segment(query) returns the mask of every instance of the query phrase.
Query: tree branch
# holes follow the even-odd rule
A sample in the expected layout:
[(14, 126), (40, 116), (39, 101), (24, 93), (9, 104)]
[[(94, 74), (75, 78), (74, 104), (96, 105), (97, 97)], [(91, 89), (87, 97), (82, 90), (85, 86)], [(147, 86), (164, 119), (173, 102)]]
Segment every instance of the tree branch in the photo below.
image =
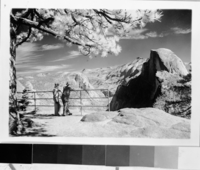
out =
[(33, 11), (37, 16), (39, 19), (44, 20), (44, 18), (38, 13), (36, 9), (33, 10)]
[(27, 37), (26, 37), (20, 42), (16, 44), (16, 48), (17, 47), (23, 43), (27, 41), (30, 36), (32, 31), (31, 27), (29, 27), (28, 33)]
[(22, 14), (17, 17), (24, 17), (22, 18), (27, 17), (28, 17), (29, 13), (30, 15), (31, 9), (29, 9), (27, 8)]
[(183, 113), (191, 109), (191, 106), (189, 107), (182, 112)]
[[(28, 33), (26, 37), (20, 42), (16, 44), (16, 48), (17, 47), (27, 41), (30, 36), (32, 32), (32, 30), (30, 26), (29, 25), (28, 32)], [(29, 13), (27, 16), (27, 18), (30, 14), (31, 16), (31, 20), (33, 20), (34, 16), (34, 10), (29, 10), (28, 14)]]
[(56, 32), (49, 28), (45, 28), (45, 27), (39, 24), (39, 22), (32, 21), (28, 19), (23, 18), (15, 16), (14, 17), (11, 13), (11, 17), (13, 18), (15, 22), (19, 22), (21, 24), (29, 26), (37, 29), (49, 34), (53, 35), (53, 36), (62, 38), (75, 45), (82, 46), (91, 47), (89, 48), (93, 47), (95, 47), (89, 44), (83, 44), (79, 42), (74, 40), (71, 38), (67, 36), (64, 36), (60, 35)]
[(107, 14), (105, 14), (107, 13), (103, 11), (99, 11), (95, 9), (93, 9), (95, 13), (100, 14), (110, 23), (111, 22), (112, 23), (110, 20), (114, 21), (128, 23), (126, 24), (130, 23), (130, 21), (126, 21), (126, 18), (123, 19), (113, 18)]

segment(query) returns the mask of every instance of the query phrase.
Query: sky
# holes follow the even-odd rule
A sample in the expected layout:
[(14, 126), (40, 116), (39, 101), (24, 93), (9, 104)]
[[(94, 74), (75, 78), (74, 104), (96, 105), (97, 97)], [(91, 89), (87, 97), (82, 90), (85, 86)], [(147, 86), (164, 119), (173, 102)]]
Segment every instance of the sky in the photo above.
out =
[(101, 57), (99, 56), (91, 59), (90, 60), (88, 56), (84, 56), (79, 53), (77, 46), (73, 46), (69, 47), (63, 42), (49, 35), (45, 35), (43, 39), (40, 41), (29, 43), (28, 42), (23, 44), (17, 48), (17, 54), (16, 65), (17, 75), (31, 74), (34, 73), (57, 72), (68, 72), (79, 71), (83, 69), (89, 69), (106, 67), (124, 64), (134, 61), (137, 57), (148, 58), (150, 55), (150, 49), (166, 48), (171, 50), (179, 57), (185, 62), (191, 62), (191, 32), (192, 10), (162, 10), (163, 14), (160, 22), (149, 23), (143, 28), (132, 31), (132, 35), (128, 38), (120, 38), (119, 43), (122, 49), (120, 53), (117, 56), (113, 55), (109, 55), (106, 57)]

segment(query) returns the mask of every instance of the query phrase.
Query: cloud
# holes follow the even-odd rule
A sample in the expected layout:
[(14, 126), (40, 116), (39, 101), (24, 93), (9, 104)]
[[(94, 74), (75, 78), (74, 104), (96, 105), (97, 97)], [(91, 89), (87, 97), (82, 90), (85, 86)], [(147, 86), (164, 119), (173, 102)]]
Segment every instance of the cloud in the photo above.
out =
[(62, 57), (62, 58), (55, 60), (49, 61), (52, 62), (56, 62), (68, 60), (67, 59), (66, 57)]
[(41, 47), (38, 44), (34, 43), (24, 43), (24, 44), (18, 47), (16, 51), (17, 61), (18, 63), (27, 61), (31, 60), (36, 57), (42, 56), (44, 54), (39, 54), (39, 52), (49, 50), (53, 50), (58, 49), (64, 47), (64, 45), (62, 44), (48, 45), (46, 44)]
[(152, 38), (163, 37), (169, 34), (166, 33), (162, 33), (158, 34), (157, 32), (153, 31), (148, 32), (148, 29), (136, 29), (134, 30), (133, 30), (129, 33), (127, 37), (121, 37), (121, 39), (135, 39), (137, 40), (142, 39), (140, 40), (145, 39)]
[(62, 44), (57, 44), (51, 45), (45, 44), (41, 46), (35, 43), (25, 43), (23, 44), (17, 48), (16, 53), (17, 58), (16, 60), (16, 64), (18, 68), (21, 68), (29, 66), (29, 64), (35, 60), (39, 57), (43, 56), (42, 51), (53, 50), (59, 49), (64, 47), (64, 45)]
[(154, 32), (149, 32), (145, 34), (147, 38), (157, 38), (157, 37), (161, 38), (166, 36), (170, 34), (166, 32), (163, 32), (159, 34), (157, 32), (153, 31)]
[(176, 34), (187, 34), (191, 32), (191, 29), (184, 29), (177, 27), (171, 28), (171, 30)]
[(16, 64), (18, 65), (26, 63), (28, 63), (33, 60), (34, 60), (38, 57), (42, 56), (44, 54), (39, 54), (38, 51), (40, 50), (39, 46), (35, 43), (24, 43), (24, 44), (18, 47), (16, 51)]
[(158, 37), (158, 34), (156, 32), (149, 32), (145, 34), (147, 35), (145, 36), (154, 38)]
[[(159, 33), (155, 32), (157, 31), (152, 31), (148, 32), (149, 30), (145, 28), (141, 29), (136, 29), (130, 30), (128, 34), (125, 36), (119, 38), (122, 39), (132, 39), (139, 40), (151, 38), (161, 38), (169, 35), (178, 34), (187, 34), (191, 32), (191, 29), (184, 29), (177, 27), (173, 27), (175, 28), (171, 28), (170, 30)], [(109, 32), (113, 34), (111, 34), (109, 35), (114, 35), (114, 33), (112, 33), (112, 31)]]
[[(53, 50), (58, 49), (63, 47), (65, 46), (61, 44), (49, 45), (45, 45), (47, 44), (40, 46), (39, 44), (35, 43), (24, 43), (24, 44), (18, 47), (16, 53), (17, 56), (16, 63), (17, 74), (35, 73), (44, 72), (48, 72), (60, 70), (69, 68), (71, 66), (67, 65), (60, 65), (40, 66), (40, 57), (45, 55), (46, 54), (42, 52), (48, 50)], [(76, 53), (72, 51), (69, 55), (71, 58), (77, 56), (77, 53)]]
[(36, 66), (32, 68), (36, 70), (33, 72), (48, 72), (55, 71), (68, 68), (70, 67), (70, 65), (66, 65), (62, 64), (62, 65), (46, 66)]
[(130, 30), (128, 34), (125, 36), (119, 38), (121, 39), (145, 39), (146, 37), (142, 34), (147, 31), (146, 27), (145, 29), (134, 29)]
[(29, 53), (27, 52), (31, 52), (31, 53), (35, 51), (38, 51), (39, 49), (38, 45), (35, 43), (24, 43), (24, 44), (19, 46), (17, 49), (17, 51), (21, 52), (25, 53), (23, 52)]
[(40, 49), (44, 51), (47, 50), (53, 50), (62, 48), (65, 46), (62, 44), (55, 44), (51, 45), (46, 44), (42, 45), (42, 49)]
[(144, 39), (147, 37), (142, 34), (148, 30), (146, 29), (133, 29), (135, 30), (131, 30), (128, 35), (128, 37), (132, 38), (133, 39)]
[(54, 71), (54, 72), (63, 70), (66, 71), (66, 69), (70, 68), (72, 66), (68, 65), (65, 65), (63, 64), (61, 65), (45, 66), (39, 66), (31, 67), (31, 69), (27, 71), (22, 71), (17, 73), (20, 75), (25, 74), (35, 73), (50, 72)]
[(70, 54), (66, 57), (69, 59), (76, 58), (82, 54), (78, 51), (72, 51), (68, 53)]
[(82, 55), (81, 54), (79, 51), (71, 51), (67, 53), (66, 56), (62, 57), (59, 59), (51, 61), (51, 62), (55, 62), (64, 61), (69, 59), (73, 59), (78, 57)]

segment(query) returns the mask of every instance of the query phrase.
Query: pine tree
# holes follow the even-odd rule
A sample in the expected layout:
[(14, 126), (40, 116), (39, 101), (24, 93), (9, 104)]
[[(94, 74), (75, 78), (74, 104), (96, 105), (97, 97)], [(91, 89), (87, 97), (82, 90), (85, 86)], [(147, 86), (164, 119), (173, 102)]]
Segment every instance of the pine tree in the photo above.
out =
[[(121, 10), (97, 9), (74, 9), (76, 10), (68, 9), (12, 9), (10, 13), (10, 39), (11, 37), (10, 46), (10, 92), (9, 96), (10, 100), (10, 114), (16, 114), (18, 125), (21, 126), (21, 123), (19, 115), (15, 108), (16, 108), (16, 70), (15, 66), (16, 60), (16, 48), (25, 42), (41, 41), (45, 35), (50, 35), (64, 42), (69, 46), (74, 45), (78, 46), (80, 52), (84, 55), (91, 57), (99, 55), (105, 57), (109, 54), (113, 54), (118, 55), (122, 48), (118, 44), (120, 36), (126, 36), (133, 29), (140, 27), (145, 27), (146, 23), (159, 21), (162, 15), (162, 13), (158, 10), (137, 10), (133, 11)], [(16, 132), (20, 134), (20, 131)]]
[(30, 102), (28, 101), (29, 97), (28, 99), (28, 92), (27, 94), (28, 90), (25, 88), (22, 93), (22, 99), (18, 101), (18, 111), (26, 111), (27, 107), (28, 106)]

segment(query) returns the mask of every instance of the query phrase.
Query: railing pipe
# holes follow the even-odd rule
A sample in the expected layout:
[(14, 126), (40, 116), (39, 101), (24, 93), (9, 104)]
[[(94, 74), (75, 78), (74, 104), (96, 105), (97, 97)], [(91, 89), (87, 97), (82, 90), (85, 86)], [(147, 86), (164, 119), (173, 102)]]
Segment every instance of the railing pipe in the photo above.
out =
[[(71, 99), (78, 99), (76, 100), (80, 99), (80, 105), (69, 105), (69, 107), (80, 107), (81, 109), (81, 114), (82, 116), (83, 107), (107, 107), (107, 106), (93, 105), (87, 105), (83, 106), (82, 104), (82, 100), (85, 99), (91, 99), (91, 98), (90, 98), (84, 97), (83, 99), (82, 95), (82, 91), (98, 91), (107, 90), (108, 92), (108, 97), (96, 97), (92, 98), (93, 99), (104, 99), (108, 98), (108, 108), (109, 112), (110, 110), (110, 105), (109, 101), (110, 103), (109, 98), (110, 98), (109, 94), (109, 90), (107, 89), (87, 89), (85, 90), (73, 90), (76, 91), (80, 91), (80, 98), (68, 98)], [(29, 91), (26, 93), (34, 93), (34, 98), (32, 99), (31, 98), (27, 100), (33, 100), (34, 100), (34, 104), (32, 105), (28, 105), (28, 107), (35, 107), (35, 111), (37, 110), (37, 108), (36, 110), (37, 106), (42, 107), (52, 107), (55, 105), (37, 105), (36, 101), (39, 100), (52, 100), (52, 98), (36, 98), (36, 93), (52, 93), (52, 91)], [(19, 93), (24, 93), (22, 92), (16, 92)], [(18, 101), (21, 99), (17, 99)]]

